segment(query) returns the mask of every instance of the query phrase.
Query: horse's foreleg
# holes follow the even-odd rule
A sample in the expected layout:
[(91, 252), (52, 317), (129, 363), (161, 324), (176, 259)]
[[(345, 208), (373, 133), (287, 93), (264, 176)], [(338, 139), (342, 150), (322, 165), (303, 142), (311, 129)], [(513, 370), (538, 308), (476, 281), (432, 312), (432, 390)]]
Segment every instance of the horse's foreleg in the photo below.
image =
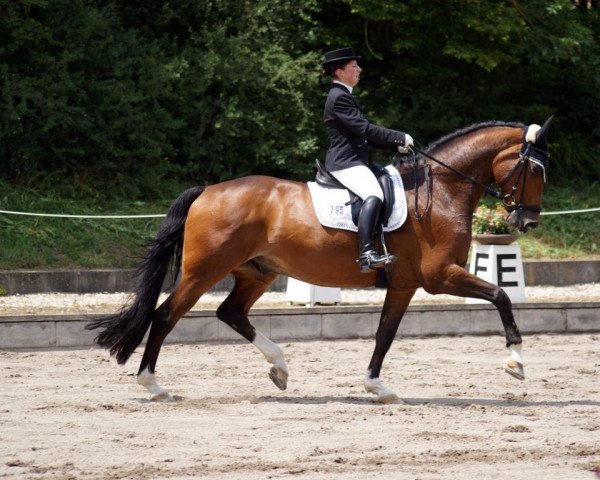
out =
[(287, 387), (288, 369), (281, 348), (270, 340), (250, 323), (247, 315), (251, 307), (256, 301), (268, 288), (278, 275), (274, 273), (262, 273), (258, 268), (251, 264), (245, 264), (233, 273), (236, 279), (233, 290), (217, 310), (217, 317), (245, 338), (261, 351), (269, 363), (273, 365), (269, 373), (269, 377), (278, 388), (284, 391)]
[(379, 377), (383, 361), (395, 337), (402, 318), (414, 294), (416, 289), (403, 290), (395, 289), (389, 289), (383, 306), (380, 322), (376, 334), (376, 344), (364, 381), (364, 385), (367, 392), (374, 393), (377, 397), (377, 401), (384, 403), (390, 403), (398, 400), (397, 395), (391, 390), (384, 386)]
[(174, 291), (155, 312), (150, 331), (138, 373), (137, 378), (138, 383), (148, 389), (152, 400), (168, 400), (172, 398), (168, 391), (161, 387), (157, 382), (155, 376), (155, 369), (160, 350), (166, 337), (172, 330), (180, 318), (192, 308), (202, 294), (211, 286), (213, 282), (198, 282), (184, 276)]
[(515, 322), (510, 299), (503, 289), (480, 278), (468, 272), (458, 265), (453, 265), (447, 268), (444, 281), (433, 288), (426, 288), (428, 292), (449, 294), (464, 297), (479, 298), (490, 302), (498, 309), (505, 332), (506, 344), (511, 356), (504, 361), (504, 368), (507, 373), (520, 380), (524, 380), (524, 368), (521, 354), (522, 340), (518, 327)]

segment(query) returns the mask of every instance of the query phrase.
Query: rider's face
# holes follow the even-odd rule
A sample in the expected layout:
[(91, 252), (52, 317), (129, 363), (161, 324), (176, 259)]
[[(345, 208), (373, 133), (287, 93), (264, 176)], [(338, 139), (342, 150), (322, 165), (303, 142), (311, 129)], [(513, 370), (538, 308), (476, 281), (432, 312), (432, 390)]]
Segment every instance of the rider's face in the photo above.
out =
[(339, 81), (352, 87), (356, 86), (359, 80), (360, 74), (362, 70), (357, 63), (355, 59), (349, 62), (342, 68), (337, 69), (335, 73)]

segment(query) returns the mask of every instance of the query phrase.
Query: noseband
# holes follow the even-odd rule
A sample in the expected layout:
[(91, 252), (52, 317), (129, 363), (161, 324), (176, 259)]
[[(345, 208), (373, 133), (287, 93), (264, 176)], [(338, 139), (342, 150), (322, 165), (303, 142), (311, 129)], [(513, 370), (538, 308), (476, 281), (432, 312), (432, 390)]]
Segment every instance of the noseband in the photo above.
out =
[[(527, 174), (529, 166), (529, 162), (535, 163), (541, 167), (543, 172), (544, 182), (546, 181), (546, 171), (548, 167), (549, 160), (549, 156), (548, 152), (534, 146), (529, 142), (525, 142), (522, 146), (519, 155), (519, 159), (504, 179), (498, 186), (501, 192), (503, 187), (515, 173), (519, 168), (519, 171), (511, 188), (511, 192), (502, 197), (502, 201), (507, 211), (511, 212), (515, 210), (519, 211), (530, 211), (538, 213), (542, 210), (540, 206), (525, 204), (523, 200), (526, 186)], [(516, 202), (515, 195), (519, 185), (522, 177), (522, 185), (519, 203)]]

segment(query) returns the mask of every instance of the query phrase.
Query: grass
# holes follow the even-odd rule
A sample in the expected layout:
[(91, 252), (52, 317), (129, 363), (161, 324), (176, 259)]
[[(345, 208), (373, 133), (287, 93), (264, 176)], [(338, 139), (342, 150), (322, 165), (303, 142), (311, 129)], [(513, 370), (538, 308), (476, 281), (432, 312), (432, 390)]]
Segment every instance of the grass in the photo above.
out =
[[(69, 219), (15, 216), (0, 214), (0, 270), (92, 268), (129, 268), (136, 265), (144, 250), (142, 245), (155, 236), (161, 219)], [(542, 216), (540, 227), (518, 239), (524, 259), (563, 259), (600, 258), (600, 212), (551, 216)], [(47, 191), (43, 191), (11, 186), (0, 181), (0, 209), (7, 210), (53, 213), (88, 214), (164, 214), (174, 198), (141, 202), (98, 196), (86, 201), (50, 195)], [(544, 210), (551, 211), (600, 207), (600, 184), (579, 182), (571, 185), (558, 186), (549, 184), (544, 195)], [(180, 187), (182, 192), (188, 185)]]
[(85, 220), (12, 218), (8, 219), (0, 219), (0, 269), (12, 270), (17, 269), (89, 268), (111, 268), (118, 267), (127, 268), (136, 265), (143, 252), (141, 245), (153, 238), (161, 220)]
[[(128, 268), (137, 264), (144, 250), (142, 246), (156, 234), (162, 218), (150, 219), (72, 219), (18, 216), (0, 214), (0, 270), (32, 269), (83, 268)], [(8, 184), (0, 183), (0, 209), (30, 212), (103, 215), (136, 214), (161, 214), (166, 212), (172, 199), (145, 202), (137, 201), (133, 202), (120, 199), (109, 200), (98, 198), (86, 203), (76, 200), (49, 196), (36, 191), (15, 187), (8, 188)]]
[[(521, 237), (518, 241), (521, 246), (523, 257), (533, 259), (555, 259), (600, 258), (600, 211), (595, 212), (557, 215), (542, 215), (538, 228), (529, 232)], [(573, 182), (573, 184), (557, 186), (550, 184), (545, 188), (543, 208), (547, 212), (595, 208), (600, 207), (600, 183)]]

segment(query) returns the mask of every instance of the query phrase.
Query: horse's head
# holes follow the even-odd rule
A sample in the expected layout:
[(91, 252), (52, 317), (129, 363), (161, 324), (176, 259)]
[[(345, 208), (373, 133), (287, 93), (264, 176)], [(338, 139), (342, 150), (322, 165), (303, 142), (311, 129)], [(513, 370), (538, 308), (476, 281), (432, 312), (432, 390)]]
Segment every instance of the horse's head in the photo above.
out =
[(507, 150), (505, 155), (494, 166), (494, 177), (502, 192), (504, 205), (509, 214), (506, 221), (508, 225), (523, 232), (538, 225), (541, 208), (541, 199), (548, 168), (549, 158), (547, 136), (552, 116), (546, 120), (542, 127), (535, 124), (530, 125), (524, 129), (520, 150), (517, 155), (516, 148)]

